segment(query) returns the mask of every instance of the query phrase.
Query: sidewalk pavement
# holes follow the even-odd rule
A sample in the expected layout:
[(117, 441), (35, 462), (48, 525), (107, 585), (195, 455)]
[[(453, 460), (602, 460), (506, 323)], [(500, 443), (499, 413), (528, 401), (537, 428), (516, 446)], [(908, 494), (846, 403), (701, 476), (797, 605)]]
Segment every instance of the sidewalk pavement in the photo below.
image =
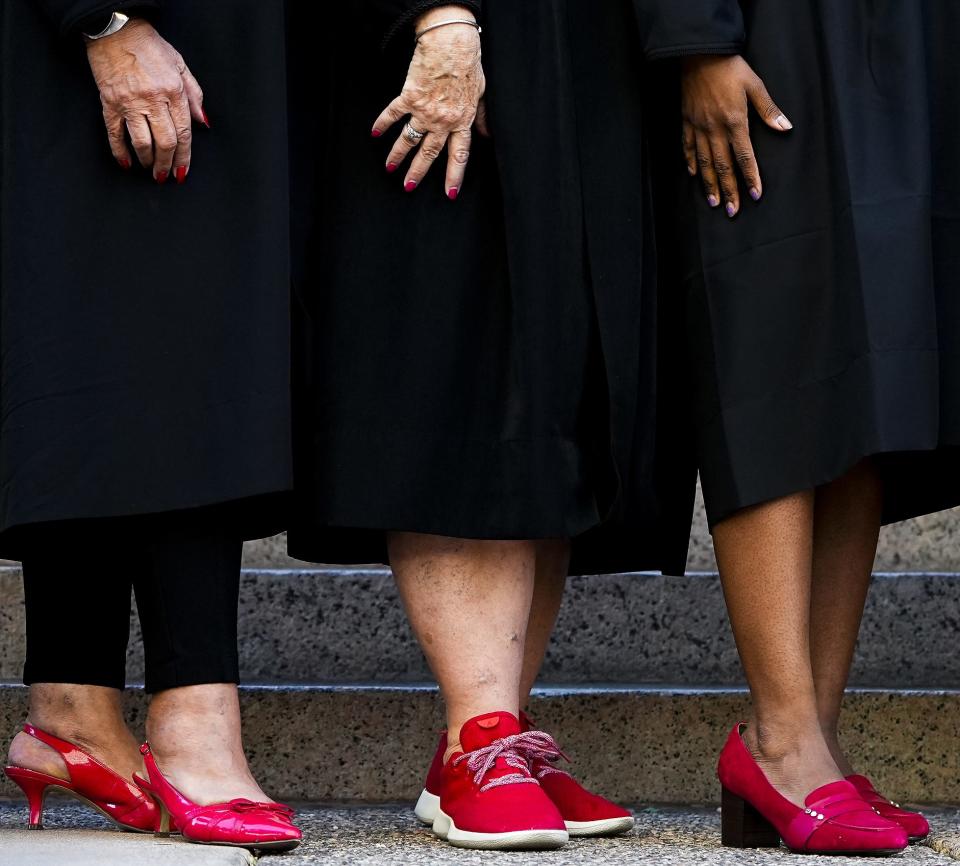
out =
[[(817, 866), (878, 866), (883, 861), (895, 866), (956, 866), (960, 858), (960, 808), (927, 810), (935, 830), (928, 844), (911, 846), (903, 855), (884, 861), (873, 858), (824, 858), (789, 854), (785, 849), (770, 851), (723, 849), (719, 842), (719, 818), (716, 808), (648, 808), (637, 811), (638, 826), (631, 835), (610, 839), (574, 841), (561, 851), (538, 853), (509, 853), (462, 851), (447, 846), (414, 820), (409, 805), (381, 807), (303, 807), (298, 819), (305, 832), (305, 843), (293, 853), (259, 858), (260, 866), (349, 866), (392, 864), (453, 864), (457, 866), (615, 866)], [(47, 829), (40, 832), (19, 829), (25, 817), (25, 805), (0, 802), (0, 866), (254, 866), (258, 859), (239, 849), (188, 844), (177, 838), (165, 839), (119, 832), (87, 808), (67, 802), (53, 801), (46, 818)]]

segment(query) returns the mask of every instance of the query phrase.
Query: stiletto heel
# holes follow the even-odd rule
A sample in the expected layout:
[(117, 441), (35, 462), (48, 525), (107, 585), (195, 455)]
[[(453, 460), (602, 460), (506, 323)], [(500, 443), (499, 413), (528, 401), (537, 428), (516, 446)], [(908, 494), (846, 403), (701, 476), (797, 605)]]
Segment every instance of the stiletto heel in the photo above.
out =
[(19, 786), (27, 798), (29, 809), (29, 820), (28, 829), (35, 830), (43, 830), (43, 816), (45, 795), (53, 777), (23, 768), (15, 767), (6, 767), (5, 774), (8, 778)]
[(58, 752), (66, 765), (70, 779), (64, 779), (22, 767), (11, 766), (5, 767), (5, 774), (23, 790), (27, 797), (30, 809), (29, 828), (42, 829), (44, 799), (49, 789), (56, 789), (84, 802), (124, 829), (147, 833), (152, 832), (158, 827), (159, 811), (152, 799), (144, 794), (132, 781), (124, 778), (76, 745), (47, 733), (29, 724), (25, 724), (22, 731)]
[(147, 778), (134, 775), (135, 783), (156, 801), (161, 811), (158, 835), (169, 835), (172, 827), (189, 841), (206, 844), (241, 846), (253, 850), (287, 851), (297, 847), (302, 839), (302, 833), (293, 823), (294, 812), (290, 807), (276, 803), (259, 803), (241, 799), (207, 805), (200, 805), (190, 800), (172, 785), (160, 771), (149, 745), (145, 743), (141, 747)]
[(724, 787), (722, 791), (721, 824), (722, 844), (727, 847), (742, 848), (777, 848), (780, 844), (780, 836), (775, 827), (747, 802)]
[(899, 853), (907, 846), (907, 833), (901, 826), (880, 816), (862, 797), (854, 785), (845, 780), (832, 782), (818, 788), (807, 795), (803, 807), (795, 805), (776, 790), (743, 742), (741, 723), (734, 727), (720, 756), (718, 775), (723, 788), (722, 843), (733, 847), (774, 847), (782, 839), (793, 853), (887, 855)]

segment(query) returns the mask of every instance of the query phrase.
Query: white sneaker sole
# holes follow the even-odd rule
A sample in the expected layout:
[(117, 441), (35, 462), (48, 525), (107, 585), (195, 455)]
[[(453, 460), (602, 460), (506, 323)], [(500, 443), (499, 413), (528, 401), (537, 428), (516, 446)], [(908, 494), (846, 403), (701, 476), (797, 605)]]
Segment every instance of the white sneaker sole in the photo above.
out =
[(414, 811), (417, 818), (421, 823), (432, 826), (440, 808), (440, 797), (429, 792), (424, 788), (418, 800)]
[(454, 847), (479, 850), (551, 850), (559, 848), (568, 843), (569, 835), (566, 830), (528, 830), (494, 834), (471, 832), (458, 829), (450, 817), (438, 808), (436, 817), (433, 823), (433, 833)]
[(585, 837), (615, 835), (628, 832), (635, 827), (635, 819), (629, 816), (584, 822), (564, 821), (570, 837)]

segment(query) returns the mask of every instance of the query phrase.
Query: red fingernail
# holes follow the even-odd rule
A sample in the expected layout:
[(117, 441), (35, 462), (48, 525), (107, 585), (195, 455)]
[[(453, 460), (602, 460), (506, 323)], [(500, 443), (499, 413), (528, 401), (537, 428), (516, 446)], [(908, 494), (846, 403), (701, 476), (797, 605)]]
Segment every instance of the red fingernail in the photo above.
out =
[(456, 201), (460, 190), (456, 187), (451, 187), (448, 191), (448, 198), (452, 201)]
[(404, 188), (406, 192), (411, 192), (417, 188), (417, 182), (412, 180), (406, 182)]
[(180, 166), (176, 168), (176, 182), (181, 185), (184, 184), (187, 176), (187, 166)]
[(209, 129), (212, 128), (206, 111), (204, 107), (201, 107), (202, 120), (205, 126)]
[(398, 166), (396, 164), (392, 163), (388, 163), (386, 167), (386, 171), (389, 173), (393, 173), (397, 170)]
[(169, 176), (169, 173), (165, 171), (160, 171), (156, 176), (156, 182), (161, 185), (166, 183)]
[(374, 138), (378, 138), (382, 135), (381, 131), (377, 129), (373, 129), (371, 132), (371, 136)]
[(118, 159), (118, 163), (123, 170), (126, 171), (130, 170), (131, 166), (131, 161), (126, 158)]

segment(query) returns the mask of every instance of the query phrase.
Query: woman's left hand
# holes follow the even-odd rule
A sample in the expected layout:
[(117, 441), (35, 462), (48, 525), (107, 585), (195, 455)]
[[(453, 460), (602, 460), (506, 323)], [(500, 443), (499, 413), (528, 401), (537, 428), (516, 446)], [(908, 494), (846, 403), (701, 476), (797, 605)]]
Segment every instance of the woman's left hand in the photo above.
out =
[(757, 202), (762, 196), (762, 182), (750, 135), (749, 112), (751, 104), (767, 126), (779, 132), (787, 132), (794, 127), (775, 103), (761, 79), (741, 56), (694, 56), (685, 59), (682, 73), (683, 148), (688, 171), (692, 177), (699, 172), (709, 205), (715, 208), (724, 200), (726, 214), (732, 218), (741, 209), (737, 171), (742, 175), (752, 199)]
[[(474, 123), (484, 133), (481, 101), (485, 91), (485, 78), (481, 60), (481, 44), (477, 28), (468, 24), (450, 24), (425, 33), (418, 41), (402, 93), (383, 111), (371, 130), (374, 137), (382, 136), (396, 123), (409, 116), (408, 122), (389, 155), (386, 168), (392, 174), (414, 150), (414, 157), (405, 178), (404, 187), (409, 193), (416, 189), (446, 147), (448, 153), (444, 193), (454, 201), (461, 190), (470, 153)], [(436, 8), (421, 16), (416, 23), (417, 32), (443, 21), (458, 19), (473, 20), (474, 16), (466, 7), (451, 5)], [(418, 142), (410, 132), (425, 134)]]

